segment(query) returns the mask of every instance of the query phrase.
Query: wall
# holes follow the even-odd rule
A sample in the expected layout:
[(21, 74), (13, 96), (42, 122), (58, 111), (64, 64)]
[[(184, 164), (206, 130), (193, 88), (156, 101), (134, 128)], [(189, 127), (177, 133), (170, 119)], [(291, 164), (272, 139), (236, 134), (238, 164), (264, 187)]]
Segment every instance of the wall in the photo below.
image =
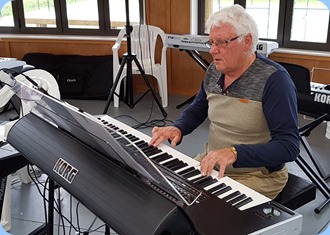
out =
[[(46, 37), (40, 38), (35, 38), (29, 37), (27, 38), (4, 38), (0, 39), (0, 56), (7, 57), (13, 57), (21, 59), (25, 53), (38, 52), (58, 54), (102, 55), (107, 55), (112, 54), (112, 47), (114, 43), (114, 38), (103, 38), (102, 40), (90, 38), (77, 39), (73, 37), (66, 39), (60, 37), (51, 39)], [(177, 34), (190, 34), (190, 0), (146, 0), (147, 23), (161, 27), (166, 33)], [(196, 93), (204, 76), (204, 71), (187, 53), (174, 49), (168, 48), (167, 53), (168, 81), (168, 89), (170, 93), (186, 95), (192, 95)], [(304, 55), (288, 53), (273, 53), (269, 58), (280, 61), (296, 63), (307, 67), (311, 70), (315, 67), (330, 68), (330, 60), (329, 56)], [(322, 70), (318, 70), (315, 74), (314, 81), (325, 83), (330, 83), (330, 74)], [(137, 81), (138, 91), (143, 86), (143, 82)], [(203, 54), (209, 62), (211, 59), (208, 54)], [(121, 48), (121, 53), (126, 52), (125, 48)]]

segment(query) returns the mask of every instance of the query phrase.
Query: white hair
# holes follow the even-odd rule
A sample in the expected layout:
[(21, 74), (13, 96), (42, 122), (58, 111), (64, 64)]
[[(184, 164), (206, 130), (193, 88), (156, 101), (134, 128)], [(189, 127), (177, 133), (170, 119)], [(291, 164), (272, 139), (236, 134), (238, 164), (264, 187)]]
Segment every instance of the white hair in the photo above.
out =
[(224, 24), (228, 24), (233, 27), (237, 35), (246, 35), (250, 33), (252, 37), (252, 44), (250, 50), (252, 53), (256, 51), (256, 47), (259, 39), (258, 34), (258, 28), (256, 23), (252, 17), (245, 10), (242, 6), (236, 4), (231, 6), (223, 8), (220, 10), (212, 14), (208, 19), (206, 23), (206, 28), (208, 32), (214, 27), (218, 27)]

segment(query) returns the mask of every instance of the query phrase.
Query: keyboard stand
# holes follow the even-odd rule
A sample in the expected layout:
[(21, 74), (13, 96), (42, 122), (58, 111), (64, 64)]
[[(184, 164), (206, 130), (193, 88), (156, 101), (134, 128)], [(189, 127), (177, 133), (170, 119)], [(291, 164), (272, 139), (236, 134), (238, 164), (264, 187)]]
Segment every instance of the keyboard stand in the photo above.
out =
[(323, 115), (315, 119), (315, 120), (308, 124), (300, 128), (299, 129), (300, 140), (303, 146), (317, 171), (317, 172), (304, 160), (300, 154), (296, 160), (297, 164), (316, 186), (325, 197), (326, 199), (321, 205), (314, 210), (317, 214), (321, 212), (323, 208), (325, 208), (330, 202), (330, 189), (327, 183), (320, 173), (321, 172), (319, 163), (318, 163), (317, 159), (312, 156), (311, 149), (307, 141), (306, 137), (310, 135), (311, 131), (314, 129), (325, 120), (328, 118), (328, 114), (323, 114)]
[[(184, 51), (197, 63), (206, 71), (208, 67), (211, 64), (196, 50), (191, 50), (179, 49), (180, 51)], [(181, 103), (176, 106), (177, 109), (181, 108), (184, 105), (190, 103), (193, 101), (196, 95), (193, 95), (193, 96), (189, 98), (185, 101)]]
[(330, 174), (327, 174), (324, 170), (321, 163), (319, 162), (317, 158), (314, 158), (312, 154), (312, 150), (306, 138), (307, 137), (309, 136), (312, 130), (324, 121), (327, 121), (329, 118), (328, 114), (324, 114), (317, 119), (303, 127), (301, 127), (305, 129), (301, 131), (301, 135), (300, 133), (302, 139), (301, 142), (306, 151), (308, 155), (312, 161), (315, 167), (319, 174), (324, 180), (328, 180), (330, 178)]

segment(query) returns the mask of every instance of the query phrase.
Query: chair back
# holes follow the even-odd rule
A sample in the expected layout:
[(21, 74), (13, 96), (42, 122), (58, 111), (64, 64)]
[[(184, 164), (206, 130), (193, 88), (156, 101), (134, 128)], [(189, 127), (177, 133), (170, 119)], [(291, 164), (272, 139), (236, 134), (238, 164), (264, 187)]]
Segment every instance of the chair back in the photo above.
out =
[(310, 76), (310, 72), (308, 68), (298, 65), (294, 64), (281, 62), (276, 62), (278, 63), (284, 67), (287, 70), (291, 77), (296, 87), (298, 93), (309, 95), (311, 94), (311, 90), (310, 83), (311, 81)]
[(320, 117), (323, 113), (318, 110), (323, 110), (319, 106), (324, 104), (322, 104), (314, 101), (313, 95), (311, 93), (311, 89), (310, 84), (311, 80), (310, 73), (309, 69), (305, 67), (299, 65), (281, 62), (276, 62), (280, 64), (287, 70), (291, 77), (295, 85), (297, 90), (298, 106), (298, 113), (309, 116), (315, 118), (316, 118)]
[[(158, 87), (158, 91), (161, 98), (163, 107), (167, 107), (168, 101), (167, 76), (166, 53), (167, 48), (165, 42), (165, 33), (160, 27), (149, 25), (133, 25), (131, 34), (130, 32), (131, 51), (135, 56), (144, 71), (145, 75), (150, 75), (157, 79)], [(119, 55), (119, 51), (124, 37), (127, 37), (126, 32), (126, 27), (119, 32), (116, 42), (112, 48), (113, 54), (113, 73), (114, 83), (117, 83), (116, 78), (118, 77), (119, 84), (126, 75), (126, 69), (120, 70), (121, 65)], [(132, 74), (139, 74), (140, 71), (136, 63), (132, 63)], [(114, 106), (118, 108), (119, 102), (118, 95), (114, 95)], [(115, 94), (119, 94), (119, 86), (116, 86)]]
[(141, 64), (143, 68), (143, 63), (154, 64), (155, 64), (155, 53), (157, 40), (158, 36), (161, 38), (163, 46), (165, 46), (165, 34), (163, 30), (158, 27), (149, 25), (134, 25), (131, 34), (131, 45), (132, 53), (136, 54), (137, 59), (141, 62)]

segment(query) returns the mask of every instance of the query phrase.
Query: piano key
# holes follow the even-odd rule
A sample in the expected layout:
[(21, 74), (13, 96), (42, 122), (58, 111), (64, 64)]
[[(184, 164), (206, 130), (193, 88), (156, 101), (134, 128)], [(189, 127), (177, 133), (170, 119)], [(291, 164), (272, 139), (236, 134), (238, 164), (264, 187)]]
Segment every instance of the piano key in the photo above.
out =
[(235, 191), (225, 197), (222, 198), (223, 200), (228, 201), (232, 199), (237, 196), (241, 195), (242, 194), (238, 191)]
[(171, 166), (179, 163), (181, 161), (175, 158), (174, 158), (172, 159), (171, 160), (164, 163), (162, 165), (169, 168)]
[(186, 164), (184, 163), (180, 160), (178, 160), (180, 161), (174, 164), (170, 164), (172, 165), (168, 166), (169, 169), (173, 171), (176, 169), (184, 167)]
[(232, 205), (234, 205), (234, 204), (239, 202), (248, 197), (244, 194), (242, 194), (228, 201), (227, 202)]
[(150, 148), (143, 150), (142, 151), (149, 157), (150, 157), (154, 155), (162, 152), (161, 150), (154, 147), (150, 147)]
[(207, 177), (207, 176), (198, 175), (197, 177), (192, 177), (190, 181), (189, 179), (190, 182), (195, 184), (196, 182), (203, 179)]
[(195, 170), (189, 172), (182, 175), (182, 177), (187, 178), (189, 181), (190, 178), (200, 174), (199, 170), (195, 169)]
[(175, 166), (174, 166), (170, 169), (175, 172), (176, 170), (184, 168), (186, 166), (188, 166), (188, 164), (182, 161), (180, 163)]
[(196, 182), (196, 184), (202, 188), (206, 188), (205, 187), (215, 183), (217, 182), (217, 180), (211, 177), (207, 178), (207, 179)]
[[(239, 202), (233, 205), (235, 207), (239, 209), (244, 210), (244, 207), (250, 203), (254, 201), (253, 200), (251, 197), (248, 197)], [(249, 206), (248, 208), (250, 208)]]
[(182, 169), (181, 171), (176, 171), (176, 173), (179, 173), (177, 174), (182, 175), (191, 171), (195, 170), (195, 168), (191, 166), (187, 167), (189, 168)]
[(151, 159), (157, 162), (161, 162), (165, 160), (171, 159), (171, 156), (169, 154), (165, 153), (162, 154), (157, 156)]
[(214, 192), (213, 195), (218, 196), (219, 196), (224, 193), (229, 192), (232, 188), (229, 186), (225, 186), (225, 187), (221, 189)]
[(211, 193), (212, 193), (220, 189), (225, 187), (226, 185), (223, 183), (219, 183), (219, 184), (211, 188), (207, 188), (206, 186), (205, 190), (206, 190)]

